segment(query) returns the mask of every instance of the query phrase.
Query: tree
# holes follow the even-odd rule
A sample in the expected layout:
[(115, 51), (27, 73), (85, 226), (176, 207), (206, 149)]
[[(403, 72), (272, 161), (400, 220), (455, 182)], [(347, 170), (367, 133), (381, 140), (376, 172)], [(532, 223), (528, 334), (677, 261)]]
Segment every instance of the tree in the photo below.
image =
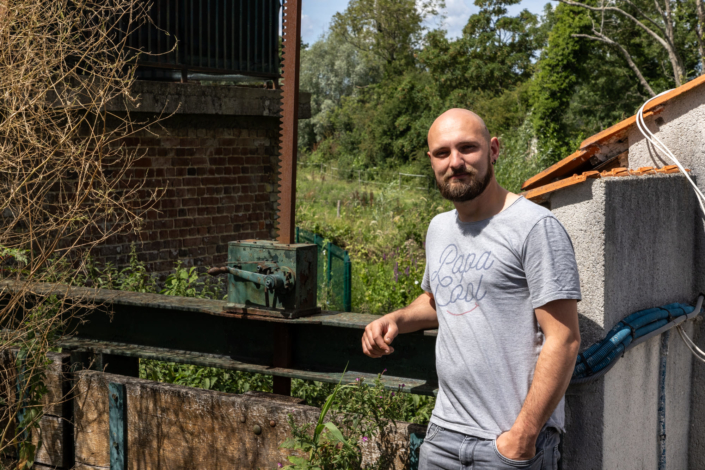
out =
[(393, 74), (411, 66), (414, 62), (413, 52), (421, 45), (425, 28), (422, 23), (428, 17), (438, 14), (438, 9), (444, 6), (443, 0), (425, 0), (418, 2), (414, 0), (351, 0), (346, 10), (342, 13), (338, 13), (332, 18), (331, 31), (363, 53), (368, 53), (380, 59), (387, 65), (388, 73)]
[(378, 82), (382, 76), (382, 64), (372, 56), (361, 52), (351, 44), (334, 34), (327, 33), (311, 46), (303, 48), (301, 52), (301, 64), (300, 89), (312, 93), (311, 104), (312, 118), (301, 123), (299, 134), (299, 146), (308, 149), (332, 132), (330, 118), (331, 111), (341, 104), (342, 97), (351, 96), (362, 87)]
[[(689, 70), (685, 55), (688, 29), (684, 28), (688, 14), (684, 10), (685, 3), (674, 0), (655, 0), (651, 3), (644, 0), (617, 0), (608, 2), (600, 0), (595, 5), (572, 0), (559, 0), (564, 4), (577, 7), (587, 12), (591, 25), (589, 32), (575, 34), (575, 37), (596, 41), (611, 47), (622, 56), (641, 84), (652, 97), (656, 93), (642, 71), (628, 45), (629, 37), (622, 40), (616, 38), (625, 27), (635, 26), (667, 54), (671, 77), (676, 87), (686, 82)], [(702, 23), (698, 21), (696, 37), (700, 52), (700, 62), (702, 65), (704, 47), (701, 31)], [(696, 0), (699, 18), (703, 16), (702, 0)]]
[(432, 31), (427, 37), (427, 45), (419, 54), (419, 60), (439, 85), (439, 91), (444, 96), (448, 96), (453, 90), (470, 89), (496, 95), (513, 88), (529, 79), (534, 69), (533, 63), (540, 45), (538, 18), (525, 9), (516, 16), (507, 16), (507, 6), (518, 4), (521, 0), (478, 0), (474, 3), (480, 7), (480, 11), (470, 17), (461, 37), (453, 41), (448, 40), (442, 31)]

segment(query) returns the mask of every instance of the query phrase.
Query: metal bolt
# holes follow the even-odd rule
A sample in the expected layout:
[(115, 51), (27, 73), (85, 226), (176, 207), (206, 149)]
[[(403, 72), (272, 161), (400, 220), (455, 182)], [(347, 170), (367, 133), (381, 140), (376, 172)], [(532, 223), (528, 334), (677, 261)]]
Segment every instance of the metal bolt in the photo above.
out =
[(272, 420), (269, 423), (271, 427), (275, 427), (276, 426), (276, 422)]
[(262, 430), (260, 426), (259, 425), (255, 425), (254, 424), (253, 429), (254, 434), (259, 435), (261, 434)]

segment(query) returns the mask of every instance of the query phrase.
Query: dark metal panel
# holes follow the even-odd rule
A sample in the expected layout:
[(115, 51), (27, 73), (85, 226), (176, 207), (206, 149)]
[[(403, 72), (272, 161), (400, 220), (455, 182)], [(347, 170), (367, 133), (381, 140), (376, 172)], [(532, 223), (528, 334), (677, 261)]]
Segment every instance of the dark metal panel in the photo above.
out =
[(224, 356), (250, 364), (273, 366), (275, 348), (273, 342), (276, 324), (286, 324), (292, 331), (292, 362), (290, 367), (294, 369), (327, 372), (342, 372), (348, 362), (351, 370), (374, 374), (381, 372), (386, 368), (391, 375), (434, 382), (436, 378), (434, 353), (435, 338), (418, 333), (399, 336), (395, 341), (395, 354), (379, 359), (370, 359), (362, 353), (360, 340), (362, 331), (356, 324), (353, 328), (293, 321), (285, 323), (234, 317), (189, 311), (114, 305), (112, 319), (107, 313), (96, 310), (87, 313), (86, 323), (74, 325), (76, 337), (84, 339), (179, 350)]

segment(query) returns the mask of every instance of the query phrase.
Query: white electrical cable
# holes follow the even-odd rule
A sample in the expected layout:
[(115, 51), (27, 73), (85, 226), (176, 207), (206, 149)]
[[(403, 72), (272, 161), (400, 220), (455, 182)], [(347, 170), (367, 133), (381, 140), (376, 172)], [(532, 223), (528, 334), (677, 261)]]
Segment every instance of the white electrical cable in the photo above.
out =
[(695, 191), (700, 207), (705, 215), (705, 194), (703, 194), (687, 173), (681, 163), (662, 141), (649, 130), (645, 123), (643, 116), (643, 111), (647, 104), (653, 100), (672, 90), (668, 90), (652, 98), (645, 102), (637, 112), (636, 121), (637, 127), (645, 138), (655, 147), (668, 157), (679, 169), (684, 175)]
[(676, 327), (682, 339), (688, 348), (695, 357), (702, 362), (705, 362), (705, 351), (701, 350), (693, 341), (690, 337), (687, 336), (681, 325), (679, 325)]
[[(662, 141), (648, 129), (644, 120), (643, 112), (647, 104), (660, 96), (672, 90), (668, 90), (648, 100), (641, 106), (636, 115), (636, 123), (639, 130), (645, 138), (650, 143), (673, 162), (683, 174), (694, 190), (703, 215), (705, 215), (705, 196), (690, 177), (681, 163)], [(677, 329), (681, 338), (694, 356), (700, 361), (705, 362), (705, 351), (701, 350), (685, 332), (680, 324)], [(699, 314), (703, 301), (702, 296), (698, 299), (695, 315)]]

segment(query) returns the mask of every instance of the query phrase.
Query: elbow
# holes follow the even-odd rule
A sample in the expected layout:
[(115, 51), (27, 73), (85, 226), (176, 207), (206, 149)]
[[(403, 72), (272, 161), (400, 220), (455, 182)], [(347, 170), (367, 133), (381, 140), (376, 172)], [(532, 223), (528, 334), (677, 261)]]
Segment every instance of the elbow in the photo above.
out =
[(581, 337), (579, 331), (570, 335), (566, 342), (567, 349), (569, 350), (570, 355), (574, 358), (576, 358), (580, 350), (581, 341)]
[(579, 332), (570, 332), (567, 334), (561, 335), (557, 337), (547, 337), (543, 348), (547, 347), (566, 357), (576, 358), (580, 350), (581, 340)]

